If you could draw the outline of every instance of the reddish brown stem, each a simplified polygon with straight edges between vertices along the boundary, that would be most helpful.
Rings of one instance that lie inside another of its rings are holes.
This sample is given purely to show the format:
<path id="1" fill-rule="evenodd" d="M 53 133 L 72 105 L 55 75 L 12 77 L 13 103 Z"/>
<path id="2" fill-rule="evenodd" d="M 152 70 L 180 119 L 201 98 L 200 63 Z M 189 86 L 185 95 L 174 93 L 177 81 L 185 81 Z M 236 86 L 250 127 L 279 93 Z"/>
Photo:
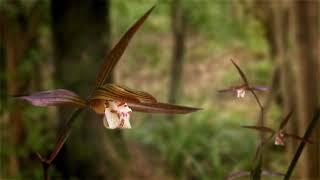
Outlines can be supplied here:
<path id="1" fill-rule="evenodd" d="M 44 174 L 42 175 L 44 176 L 44 180 L 49 180 L 49 170 L 50 164 L 49 164 L 45 162 L 42 163 L 43 171 Z"/>
<path id="2" fill-rule="evenodd" d="M 84 109 L 80 108 L 76 110 L 75 110 L 69 119 L 61 133 L 59 137 L 56 145 L 54 149 L 50 155 L 48 159 L 47 159 L 43 157 L 38 153 L 37 154 L 38 157 L 42 163 L 43 169 L 43 174 L 44 180 L 49 180 L 49 169 L 53 160 L 54 160 L 60 151 L 67 139 L 70 134 L 72 125 L 74 122 L 76 118 Z"/>

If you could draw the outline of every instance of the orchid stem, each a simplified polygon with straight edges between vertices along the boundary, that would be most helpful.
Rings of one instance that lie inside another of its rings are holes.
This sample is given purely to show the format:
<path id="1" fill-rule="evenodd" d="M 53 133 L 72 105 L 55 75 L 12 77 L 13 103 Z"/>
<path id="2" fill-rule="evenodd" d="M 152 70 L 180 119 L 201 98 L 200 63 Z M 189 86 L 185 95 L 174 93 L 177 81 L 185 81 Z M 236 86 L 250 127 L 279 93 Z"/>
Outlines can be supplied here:
<path id="1" fill-rule="evenodd" d="M 257 124 L 259 125 L 257 126 L 264 126 L 264 107 L 261 102 L 259 98 L 253 90 L 250 90 L 251 93 L 254 97 L 260 109 L 260 113 L 259 120 Z M 264 135 L 261 131 L 260 137 L 263 142 L 264 136 Z"/>
<path id="2" fill-rule="evenodd" d="M 306 141 L 301 141 L 301 142 L 292 160 L 284 177 L 284 180 L 289 180 L 295 167 L 300 156 L 303 150 L 306 143 Z M 315 112 L 315 113 L 312 120 L 309 125 L 307 130 L 304 135 L 303 139 L 309 139 L 310 135 L 311 135 L 312 131 L 316 126 L 317 121 L 318 122 L 320 115 L 320 109 L 318 108 Z"/>
<path id="3" fill-rule="evenodd" d="M 72 125 L 74 122 L 76 118 L 83 110 L 84 109 L 78 108 L 80 109 L 75 110 L 69 119 L 64 128 L 59 137 L 56 145 L 54 150 L 51 154 L 48 160 L 49 164 L 50 163 L 53 161 L 60 151 L 65 142 L 70 134 Z"/>
<path id="4" fill-rule="evenodd" d="M 260 137 L 260 141 L 261 141 L 257 149 L 256 154 L 254 161 L 254 165 L 252 170 L 251 173 L 251 179 L 256 180 L 260 180 L 261 178 L 261 172 L 262 172 L 261 168 L 262 164 L 263 152 L 265 143 L 264 142 L 264 136 L 263 132 L 261 132 Z M 264 126 L 264 108 L 260 101 L 259 97 L 256 94 L 253 90 L 250 90 L 251 93 L 254 97 L 260 109 L 259 120 L 257 124 L 259 125 L 257 126 Z"/>
<path id="5" fill-rule="evenodd" d="M 49 180 L 49 170 L 50 164 L 46 163 L 47 162 L 42 162 L 43 172 L 43 174 L 44 180 Z"/>
<path id="6" fill-rule="evenodd" d="M 36 154 L 38 155 L 38 157 L 42 163 L 43 169 L 43 174 L 44 180 L 49 180 L 49 174 L 48 172 L 52 162 L 56 157 L 60 151 L 67 139 L 70 134 L 72 125 L 73 124 L 75 120 L 84 109 L 82 108 L 78 108 L 73 112 L 59 136 L 58 140 L 54 149 L 50 155 L 48 159 L 43 158 L 40 154 Z"/>

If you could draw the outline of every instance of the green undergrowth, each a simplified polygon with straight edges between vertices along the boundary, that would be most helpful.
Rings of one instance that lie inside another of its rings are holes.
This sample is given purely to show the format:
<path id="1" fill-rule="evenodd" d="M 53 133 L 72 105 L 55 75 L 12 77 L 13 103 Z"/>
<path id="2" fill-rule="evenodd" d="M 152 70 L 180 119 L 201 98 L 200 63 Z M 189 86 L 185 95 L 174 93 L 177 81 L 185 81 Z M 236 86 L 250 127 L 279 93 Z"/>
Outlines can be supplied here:
<path id="1" fill-rule="evenodd" d="M 257 139 L 255 135 L 247 132 L 238 126 L 244 122 L 249 122 L 237 113 L 232 113 L 228 115 L 223 115 L 215 111 L 209 111 L 207 110 L 200 113 L 195 113 L 191 115 L 178 116 L 173 120 L 169 121 L 165 120 L 166 116 L 158 116 L 148 117 L 142 120 L 138 125 L 139 130 L 127 133 L 137 141 L 153 146 L 160 152 L 161 158 L 165 160 L 171 172 L 178 177 L 185 178 L 196 177 L 202 179 L 209 179 L 213 177 L 221 179 L 231 171 L 250 168 L 251 160 L 255 150 L 255 146 L 257 143 Z"/>

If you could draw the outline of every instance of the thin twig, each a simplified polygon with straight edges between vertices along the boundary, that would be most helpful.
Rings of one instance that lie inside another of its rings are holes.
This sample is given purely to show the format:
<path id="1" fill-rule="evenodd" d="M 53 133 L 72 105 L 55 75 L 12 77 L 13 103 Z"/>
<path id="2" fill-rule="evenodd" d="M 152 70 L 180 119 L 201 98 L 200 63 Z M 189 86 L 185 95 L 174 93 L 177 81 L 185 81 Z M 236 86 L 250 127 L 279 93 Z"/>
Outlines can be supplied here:
<path id="1" fill-rule="evenodd" d="M 285 175 L 284 180 L 289 180 L 295 167 L 300 156 L 303 150 L 306 143 L 306 141 L 301 141 L 301 142 L 291 162 Z M 320 115 L 320 109 L 318 108 L 315 112 L 312 120 L 309 125 L 307 130 L 304 135 L 303 139 L 309 139 L 310 135 L 311 135 L 312 131 L 316 126 L 317 121 L 318 122 Z"/>
<path id="2" fill-rule="evenodd" d="M 262 170 L 261 170 L 263 158 L 263 153 L 265 146 L 266 143 L 272 139 L 273 135 L 273 134 L 267 139 L 265 141 L 264 137 L 264 133 L 262 132 L 261 131 L 260 137 L 260 141 L 261 141 L 257 149 L 256 153 L 254 166 L 251 172 L 251 178 L 255 180 L 260 180 L 261 178 L 261 176 Z M 264 107 L 261 102 L 259 98 L 256 94 L 253 89 L 249 89 L 249 90 L 254 97 L 260 109 L 260 111 L 258 125 L 263 126 L 264 126 L 264 113 L 265 115 Z"/>

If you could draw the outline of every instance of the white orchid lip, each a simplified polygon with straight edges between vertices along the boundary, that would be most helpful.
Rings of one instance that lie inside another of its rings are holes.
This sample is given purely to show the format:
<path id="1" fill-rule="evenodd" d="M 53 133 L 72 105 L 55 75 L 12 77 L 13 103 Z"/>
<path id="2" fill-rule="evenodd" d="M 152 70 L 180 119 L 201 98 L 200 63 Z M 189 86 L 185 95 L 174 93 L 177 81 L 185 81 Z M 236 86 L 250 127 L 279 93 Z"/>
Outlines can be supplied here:
<path id="1" fill-rule="evenodd" d="M 246 92 L 245 88 L 238 88 L 237 90 L 236 88 L 237 98 L 244 98 Z"/>
<path id="2" fill-rule="evenodd" d="M 281 131 L 280 131 L 276 134 L 275 139 L 275 145 L 279 145 L 284 146 L 285 144 L 285 136 L 283 132 Z"/>
<path id="3" fill-rule="evenodd" d="M 130 119 L 130 114 L 132 111 L 127 104 L 128 103 L 117 101 L 106 101 L 105 106 L 105 116 L 103 120 L 104 126 L 109 129 L 116 129 L 131 128 Z"/>

